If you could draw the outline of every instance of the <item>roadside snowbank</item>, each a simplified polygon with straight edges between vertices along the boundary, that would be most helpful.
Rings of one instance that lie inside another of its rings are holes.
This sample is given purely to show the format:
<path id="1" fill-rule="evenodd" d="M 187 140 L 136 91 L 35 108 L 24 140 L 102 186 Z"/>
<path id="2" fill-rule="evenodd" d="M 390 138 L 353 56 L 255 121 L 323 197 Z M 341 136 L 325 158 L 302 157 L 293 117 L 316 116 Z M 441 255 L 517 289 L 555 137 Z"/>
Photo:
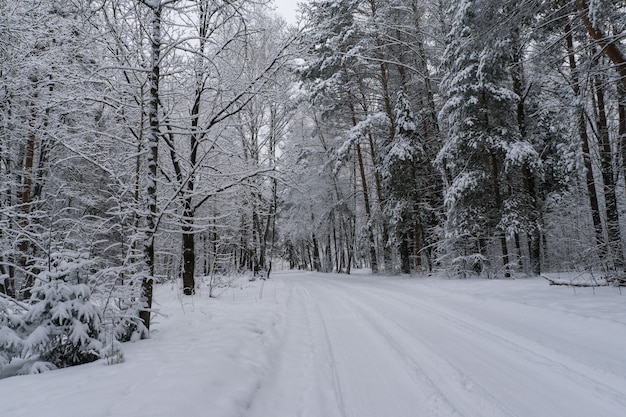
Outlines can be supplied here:
<path id="1" fill-rule="evenodd" d="M 155 290 L 154 307 L 163 313 L 154 320 L 151 339 L 123 345 L 125 363 L 106 366 L 102 360 L 86 365 L 35 375 L 19 376 L 0 380 L 0 416 L 13 417 L 114 417 L 239 416 L 249 406 L 270 365 L 272 354 L 278 348 L 279 332 L 284 315 L 284 294 L 282 282 L 275 280 L 251 282 L 243 280 L 238 286 L 224 291 L 219 299 L 209 298 L 207 289 L 202 289 L 194 297 L 183 297 L 173 285 L 160 285 Z"/>

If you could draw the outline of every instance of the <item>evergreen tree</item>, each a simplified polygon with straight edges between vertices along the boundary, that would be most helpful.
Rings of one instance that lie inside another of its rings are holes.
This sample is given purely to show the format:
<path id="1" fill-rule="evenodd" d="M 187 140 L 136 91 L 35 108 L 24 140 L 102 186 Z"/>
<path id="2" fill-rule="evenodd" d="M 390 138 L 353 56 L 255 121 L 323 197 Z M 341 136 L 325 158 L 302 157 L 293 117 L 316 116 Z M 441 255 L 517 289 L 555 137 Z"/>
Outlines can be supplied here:
<path id="1" fill-rule="evenodd" d="M 395 236 L 393 240 L 398 248 L 401 261 L 401 272 L 406 273 L 411 273 L 410 249 L 413 245 L 416 226 L 423 223 L 419 217 L 422 212 L 420 209 L 421 199 L 425 184 L 424 167 L 427 163 L 421 136 L 418 132 L 418 123 L 413 113 L 408 99 L 404 93 L 398 93 L 394 110 L 395 116 L 394 120 L 395 130 L 394 138 L 384 151 L 384 161 L 381 168 L 384 187 L 387 197 L 386 214 L 389 218 Z M 418 252 L 415 256 L 422 256 Z"/>
<path id="2" fill-rule="evenodd" d="M 307 21 L 307 30 L 303 45 L 307 53 L 305 62 L 299 71 L 306 87 L 310 92 L 312 101 L 321 108 L 324 121 L 332 120 L 341 124 L 344 130 L 343 135 L 344 143 L 338 146 L 337 160 L 347 160 L 353 151 L 357 162 L 365 216 L 363 227 L 370 265 L 374 272 L 378 272 L 378 261 L 376 237 L 374 231 L 375 222 L 371 175 L 368 175 L 366 155 L 362 143 L 367 139 L 370 146 L 370 152 L 375 153 L 371 129 L 387 125 L 389 120 L 381 120 L 380 113 L 371 110 L 365 88 L 373 73 L 368 64 L 361 56 L 365 38 L 357 20 L 357 15 L 360 4 L 359 0 L 320 0 L 310 2 L 306 8 L 304 16 Z"/>
<path id="3" fill-rule="evenodd" d="M 446 70 L 442 84 L 447 100 L 441 111 L 442 119 L 447 122 L 447 136 L 437 159 L 443 170 L 447 188 L 445 198 L 447 212 L 446 233 L 458 255 L 476 254 L 486 258 L 488 244 L 495 239 L 500 244 L 501 262 L 508 276 L 509 253 L 507 243 L 508 228 L 523 215 L 524 210 L 518 197 L 520 185 L 514 181 L 516 168 L 526 165 L 537 169 L 537 154 L 529 143 L 521 140 L 516 117 L 516 107 L 520 97 L 511 90 L 511 76 L 509 70 L 511 37 L 503 26 L 493 26 L 493 22 L 503 22 L 503 9 L 499 2 L 465 0 L 456 5 L 449 45 L 445 55 Z"/>

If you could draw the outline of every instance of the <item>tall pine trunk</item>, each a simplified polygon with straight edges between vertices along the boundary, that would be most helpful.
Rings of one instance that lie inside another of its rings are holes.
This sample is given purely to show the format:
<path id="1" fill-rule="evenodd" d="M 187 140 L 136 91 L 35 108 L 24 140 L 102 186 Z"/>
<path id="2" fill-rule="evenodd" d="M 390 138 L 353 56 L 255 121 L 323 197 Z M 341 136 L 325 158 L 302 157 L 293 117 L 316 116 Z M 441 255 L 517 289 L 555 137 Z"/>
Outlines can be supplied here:
<path id="1" fill-rule="evenodd" d="M 576 109 L 577 124 L 583 156 L 583 162 L 585 167 L 586 185 L 591 209 L 592 219 L 595 235 L 596 245 L 600 259 L 605 259 L 605 247 L 598 200 L 594 177 L 593 168 L 590 153 L 589 140 L 587 132 L 587 127 L 583 108 L 581 103 L 582 95 L 580 89 L 580 80 L 577 67 L 571 27 L 569 21 L 565 26 L 565 38 L 568 57 L 568 61 L 571 73 L 571 85 L 577 102 Z"/>
<path id="2" fill-rule="evenodd" d="M 498 163 L 496 156 L 491 153 L 491 163 L 493 183 L 494 199 L 495 206 L 498 213 L 502 213 L 503 209 L 503 199 L 500 190 L 501 182 Z M 510 277 L 509 262 L 510 262 L 506 237 L 503 230 L 498 237 L 501 246 L 503 267 L 504 267 L 505 277 Z"/>
<path id="3" fill-rule="evenodd" d="M 530 201 L 529 213 L 530 227 L 527 237 L 531 273 L 535 275 L 540 275 L 541 271 L 541 233 L 540 222 L 541 214 L 540 201 L 541 197 L 537 185 L 536 179 L 526 162 L 523 167 L 523 177 L 524 189 Z M 524 80 L 523 52 L 516 42 L 512 55 L 512 68 L 511 73 L 513 84 L 513 91 L 520 97 L 517 106 L 517 122 L 520 135 L 522 140 L 527 140 Z M 515 242 L 521 265 L 521 247 L 519 233 L 515 234 Z"/>
<path id="4" fill-rule="evenodd" d="M 617 83 L 618 113 L 618 142 L 620 146 L 622 154 L 622 175 L 626 180 L 626 87 L 619 82 Z"/>
<path id="5" fill-rule="evenodd" d="M 606 224 L 608 235 L 608 249 L 615 268 L 623 269 L 624 263 L 620 233 L 619 214 L 617 205 L 616 186 L 612 160 L 613 162 L 613 154 L 610 141 L 608 124 L 606 110 L 603 81 L 599 76 L 595 76 L 593 81 L 596 99 L 597 113 L 597 133 L 600 152 L 601 169 L 604 186 L 604 193 L 606 212 Z"/>
<path id="6" fill-rule="evenodd" d="M 369 245 L 370 265 L 373 273 L 378 273 L 378 266 L 375 242 L 372 226 L 372 218 L 370 202 L 370 197 L 367 182 L 362 152 L 358 139 L 355 146 L 362 189 L 364 200 L 364 207 L 366 214 L 366 223 L 367 237 Z M 353 127 L 357 126 L 357 122 L 355 114 L 354 105 L 350 102 L 351 118 Z"/>

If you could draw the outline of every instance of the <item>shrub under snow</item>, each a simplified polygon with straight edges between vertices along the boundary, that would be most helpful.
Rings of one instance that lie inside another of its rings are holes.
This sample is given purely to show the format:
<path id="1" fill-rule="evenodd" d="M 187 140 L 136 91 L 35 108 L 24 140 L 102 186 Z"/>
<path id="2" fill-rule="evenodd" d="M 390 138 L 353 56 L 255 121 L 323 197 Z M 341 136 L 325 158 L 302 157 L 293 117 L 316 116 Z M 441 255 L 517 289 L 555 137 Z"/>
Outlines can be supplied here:
<path id="1" fill-rule="evenodd" d="M 27 359 L 24 366 L 16 373 L 32 373 L 91 362 L 99 358 L 102 345 L 100 340 L 101 316 L 99 309 L 90 301 L 90 290 L 85 284 L 70 284 L 62 280 L 52 280 L 34 288 L 33 287 L 30 308 L 22 315 L 12 315 L 6 307 L 0 313 L 0 347 L 4 354 L 2 360 L 7 363 L 14 358 Z"/>

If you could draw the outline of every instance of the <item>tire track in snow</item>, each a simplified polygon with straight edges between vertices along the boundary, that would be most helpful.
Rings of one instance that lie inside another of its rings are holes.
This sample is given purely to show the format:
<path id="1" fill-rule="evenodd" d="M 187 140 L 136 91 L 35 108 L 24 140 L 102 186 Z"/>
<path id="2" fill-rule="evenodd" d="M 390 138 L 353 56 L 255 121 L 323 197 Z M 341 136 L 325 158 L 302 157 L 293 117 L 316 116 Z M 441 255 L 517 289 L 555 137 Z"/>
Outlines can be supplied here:
<path id="1" fill-rule="evenodd" d="M 342 417 L 347 417 L 348 415 L 338 372 L 337 364 L 331 341 L 329 335 L 327 326 L 322 312 L 318 304 L 314 300 L 306 289 L 302 289 L 310 306 L 312 305 L 315 309 L 318 317 L 320 317 L 322 324 L 324 341 L 329 357 L 329 364 L 331 368 L 335 399 L 339 408 Z"/>
<path id="2" fill-rule="evenodd" d="M 437 327 L 444 329 L 448 327 L 459 340 L 478 348 L 473 354 L 481 360 L 486 367 L 478 370 L 484 372 L 491 371 L 493 376 L 505 379 L 508 375 L 493 364 L 500 360 L 512 368 L 509 378 L 514 377 L 529 382 L 525 385 L 516 380 L 510 382 L 523 392 L 525 387 L 529 394 L 542 395 L 545 414 L 532 414 L 549 416 L 560 415 L 567 416 L 576 415 L 581 398 L 585 398 L 584 393 L 594 392 L 597 408 L 583 404 L 594 412 L 587 415 L 621 416 L 626 408 L 626 401 L 622 392 L 612 386 L 625 387 L 624 379 L 614 375 L 602 374 L 596 369 L 572 360 L 557 353 L 544 346 L 498 327 L 494 328 L 486 322 L 479 323 L 465 319 L 455 312 L 445 311 L 422 299 L 417 300 L 400 293 L 386 289 L 372 288 L 363 285 L 324 280 L 325 287 L 329 289 L 342 289 L 351 296 L 353 302 L 359 299 L 354 295 L 356 291 L 363 302 L 367 299 L 374 301 L 367 304 L 367 310 L 376 309 L 378 313 L 435 351 L 444 350 L 451 360 L 459 361 L 458 352 L 447 347 L 444 342 L 448 341 L 453 342 L 455 338 L 442 337 L 440 332 L 431 332 L 431 336 L 437 336 L 438 341 L 433 342 L 422 334 L 415 334 L 415 330 L 391 317 L 389 311 L 397 311 L 400 304 L 414 312 L 427 313 L 412 316 L 418 322 L 423 322 L 425 317 L 439 322 Z M 570 387 L 572 381 L 580 388 L 577 396 L 568 400 L 567 395 L 573 395 L 566 389 L 560 390 L 559 384 Z M 504 391 L 499 387 L 487 384 L 482 376 L 481 389 L 488 394 L 490 390 Z M 522 410 L 522 417 L 534 412 L 530 405 L 518 402 L 517 407 Z M 458 368 L 468 363 L 453 364 L 446 359 L 460 375 L 469 373 Z M 544 386 L 546 391 L 529 387 L 533 382 Z M 566 408 L 570 409 L 575 413 L 557 414 Z M 538 381 L 532 381 L 529 375 L 532 370 Z M 525 370 L 520 367 L 521 362 L 529 366 Z M 383 305 L 391 303 L 391 308 L 384 309 Z M 546 382 L 547 378 L 553 381 L 552 387 Z M 510 396 L 508 401 L 516 401 L 515 396 Z M 557 391 L 567 398 L 558 398 Z"/>
<path id="3" fill-rule="evenodd" d="M 511 416 L 518 416 L 503 403 L 477 384 L 469 377 L 453 366 L 442 356 L 426 345 L 422 340 L 402 326 L 378 313 L 376 319 L 371 310 L 353 298 L 342 296 L 376 332 L 380 334 L 391 349 L 395 352 L 398 359 L 403 362 L 419 382 L 425 382 L 442 400 L 446 402 L 461 416 L 497 417 Z M 395 327 L 395 331 L 389 329 Z M 406 340 L 408 335 L 410 342 Z"/>
<path id="4" fill-rule="evenodd" d="M 412 375 L 420 382 L 424 382 L 454 409 L 459 414 L 463 416 L 499 417 L 518 416 L 503 403 L 476 384 L 472 379 L 450 364 L 446 359 L 424 343 L 421 339 L 393 320 L 376 311 L 374 316 L 372 308 L 356 298 L 356 296 L 337 295 L 346 301 L 385 341 L 396 354 L 397 358 L 404 363 L 412 371 Z M 332 291 L 332 286 L 326 285 L 328 289 Z"/>
<path id="5" fill-rule="evenodd" d="M 564 359 L 570 363 L 586 365 L 589 371 L 604 381 L 611 381 L 608 385 L 619 385 L 626 382 L 626 361 L 623 361 L 623 353 L 626 349 L 624 339 L 610 335 L 626 334 L 626 324 L 610 319 L 611 313 L 592 313 L 588 302 L 583 302 L 582 309 L 573 308 L 569 310 L 554 307 L 565 300 L 553 301 L 547 304 L 522 302 L 514 298 L 501 299 L 501 294 L 469 294 L 459 291 L 450 292 L 448 286 L 445 291 L 432 284 L 419 287 L 419 299 L 427 298 L 426 304 L 439 307 L 445 299 L 445 308 L 464 320 L 473 323 L 488 322 L 490 331 L 506 334 L 534 343 L 533 347 L 550 352 L 551 358 Z M 418 297 L 404 297 L 414 304 Z M 571 297 L 567 303 L 575 303 L 577 297 Z M 603 299 L 612 303 L 624 301 L 622 296 L 620 301 Z M 593 312 L 601 306 L 595 305 Z M 544 292 L 551 293 L 546 288 Z"/>
<path id="6" fill-rule="evenodd" d="M 389 345 L 387 340 L 342 299 L 336 296 L 336 291 L 328 292 L 324 287 L 313 281 L 299 280 L 299 284 L 306 288 L 318 308 L 328 335 L 328 342 L 333 351 L 333 355 L 346 416 L 359 417 L 415 417 L 461 417 L 452 404 L 425 379 L 420 379 L 408 368 L 407 363 L 398 359 L 398 355 Z"/>
<path id="7" fill-rule="evenodd" d="M 403 300 L 399 295 L 388 295 L 391 299 L 401 302 L 413 308 L 429 312 L 453 323 L 456 328 L 472 333 L 478 334 L 510 349 L 527 356 L 531 359 L 535 357 L 540 359 L 536 363 L 554 368 L 567 377 L 577 377 L 602 387 L 601 392 L 611 394 L 622 401 L 625 408 L 626 404 L 624 392 L 617 391 L 612 387 L 623 385 L 626 381 L 615 374 L 609 374 L 597 369 L 575 361 L 566 356 L 561 352 L 552 352 L 550 348 L 499 327 L 495 327 L 487 323 L 467 319 L 452 311 L 444 311 L 432 305 L 417 304 L 412 300 Z"/>
<path id="8" fill-rule="evenodd" d="M 332 352 L 329 352 L 330 346 L 324 339 L 324 334 L 319 334 L 319 328 L 312 323 L 316 316 L 314 303 L 306 289 L 292 283 L 290 286 L 284 327 L 280 345 L 273 362 L 273 371 L 266 375 L 248 408 L 247 417 L 290 417 L 305 416 L 346 417 L 341 399 L 341 395 L 337 388 L 328 390 L 327 386 L 338 387 L 332 364 Z"/>

